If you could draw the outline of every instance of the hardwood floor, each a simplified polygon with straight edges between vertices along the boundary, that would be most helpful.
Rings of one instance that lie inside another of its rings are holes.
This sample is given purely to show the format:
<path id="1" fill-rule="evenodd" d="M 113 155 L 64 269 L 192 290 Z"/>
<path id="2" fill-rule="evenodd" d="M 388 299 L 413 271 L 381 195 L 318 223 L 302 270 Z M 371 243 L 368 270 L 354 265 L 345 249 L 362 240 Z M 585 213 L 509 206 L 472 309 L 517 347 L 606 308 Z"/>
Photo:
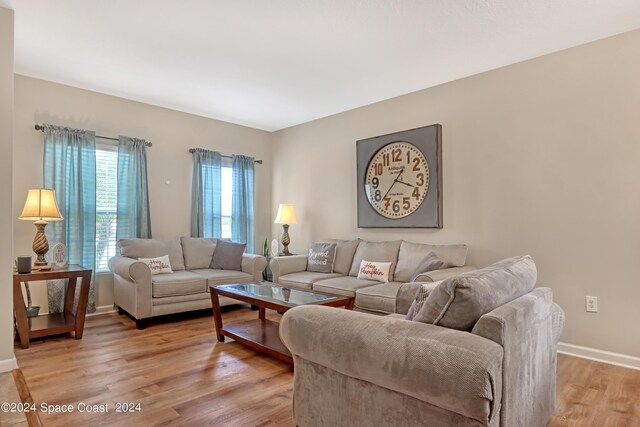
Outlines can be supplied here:
<path id="1" fill-rule="evenodd" d="M 44 426 L 146 426 L 157 425 L 292 426 L 292 374 L 291 366 L 234 342 L 216 343 L 213 318 L 202 313 L 153 320 L 147 329 L 139 331 L 131 319 L 115 313 L 88 318 L 85 327 L 84 338 L 78 341 L 65 337 L 34 341 L 29 349 L 22 350 L 16 342 L 15 354 L 35 402 L 57 405 L 84 403 L 88 405 L 109 404 L 109 413 L 39 413 Z M 566 356 L 559 355 L 557 409 L 549 426 L 640 426 L 640 372 Z M 246 320 L 257 317 L 257 312 L 244 308 L 237 308 L 223 312 L 224 322 Z M 140 404 L 140 413 L 115 413 L 115 404 L 128 402 Z M 267 317 L 278 320 L 279 316 L 275 313 Z"/>

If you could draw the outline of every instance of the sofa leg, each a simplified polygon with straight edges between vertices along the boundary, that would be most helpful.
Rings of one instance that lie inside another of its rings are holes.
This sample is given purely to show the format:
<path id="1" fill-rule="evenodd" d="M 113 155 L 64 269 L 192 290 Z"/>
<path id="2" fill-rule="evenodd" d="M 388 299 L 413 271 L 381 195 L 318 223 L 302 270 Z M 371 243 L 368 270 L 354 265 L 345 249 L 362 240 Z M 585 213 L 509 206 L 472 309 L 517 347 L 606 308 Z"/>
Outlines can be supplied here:
<path id="1" fill-rule="evenodd" d="M 136 322 L 136 326 L 138 330 L 142 330 L 146 328 L 147 324 L 146 319 L 136 319 L 135 322 Z"/>

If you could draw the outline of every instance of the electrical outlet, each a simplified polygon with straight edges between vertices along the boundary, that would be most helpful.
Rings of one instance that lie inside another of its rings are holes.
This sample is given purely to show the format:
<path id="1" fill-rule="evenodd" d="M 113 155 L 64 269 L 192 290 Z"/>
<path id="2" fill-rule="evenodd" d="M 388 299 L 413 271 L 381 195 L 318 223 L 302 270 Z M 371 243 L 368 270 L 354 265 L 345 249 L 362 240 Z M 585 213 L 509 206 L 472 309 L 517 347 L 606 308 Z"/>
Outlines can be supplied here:
<path id="1" fill-rule="evenodd" d="M 598 301 L 597 296 L 586 296 L 586 311 L 589 312 L 597 313 L 598 311 Z"/>

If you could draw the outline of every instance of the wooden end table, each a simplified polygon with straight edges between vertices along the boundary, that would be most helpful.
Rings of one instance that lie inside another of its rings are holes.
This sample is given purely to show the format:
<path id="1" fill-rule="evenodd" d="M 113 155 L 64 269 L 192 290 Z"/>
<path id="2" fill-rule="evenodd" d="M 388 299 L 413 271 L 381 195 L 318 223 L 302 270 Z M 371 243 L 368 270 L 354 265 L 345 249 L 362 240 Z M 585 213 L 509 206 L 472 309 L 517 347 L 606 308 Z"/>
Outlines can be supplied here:
<path id="1" fill-rule="evenodd" d="M 289 363 L 294 363 L 291 354 L 281 340 L 279 334 L 279 323 L 265 318 L 266 308 L 282 313 L 292 308 L 301 305 L 322 305 L 336 307 L 344 307 L 353 311 L 355 297 L 342 296 L 307 290 L 281 287 L 272 283 L 263 282 L 258 284 L 253 283 L 210 286 L 210 290 L 217 340 L 223 343 L 226 336 L 252 348 L 266 353 L 271 356 Z M 237 322 L 224 326 L 221 313 L 218 296 L 229 297 L 258 307 L 258 319 Z"/>
<path id="2" fill-rule="evenodd" d="M 29 339 L 71 332 L 75 332 L 75 339 L 82 339 L 92 270 L 86 269 L 79 265 L 72 264 L 64 268 L 46 271 L 36 270 L 29 273 L 13 273 L 13 288 L 14 310 L 18 335 L 23 349 L 29 348 Z M 54 280 L 56 279 L 68 279 L 66 295 L 63 312 L 43 315 L 27 318 L 21 283 L 24 282 Z M 80 291 L 76 315 L 72 314 L 77 278 L 81 278 Z"/>

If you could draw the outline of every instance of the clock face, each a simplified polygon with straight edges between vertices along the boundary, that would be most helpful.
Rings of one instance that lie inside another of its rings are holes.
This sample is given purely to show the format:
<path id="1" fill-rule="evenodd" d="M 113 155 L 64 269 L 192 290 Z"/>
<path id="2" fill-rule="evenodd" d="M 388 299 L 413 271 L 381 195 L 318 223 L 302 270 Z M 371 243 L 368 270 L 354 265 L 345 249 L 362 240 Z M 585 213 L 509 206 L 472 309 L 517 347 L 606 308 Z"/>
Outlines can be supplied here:
<path id="1" fill-rule="evenodd" d="M 371 159 L 367 168 L 364 185 L 364 190 L 369 203 L 378 213 L 387 218 L 396 219 L 405 217 L 413 213 L 423 203 L 429 188 L 429 168 L 426 159 L 420 150 L 410 143 L 401 141 L 391 143 L 378 150 Z"/>

